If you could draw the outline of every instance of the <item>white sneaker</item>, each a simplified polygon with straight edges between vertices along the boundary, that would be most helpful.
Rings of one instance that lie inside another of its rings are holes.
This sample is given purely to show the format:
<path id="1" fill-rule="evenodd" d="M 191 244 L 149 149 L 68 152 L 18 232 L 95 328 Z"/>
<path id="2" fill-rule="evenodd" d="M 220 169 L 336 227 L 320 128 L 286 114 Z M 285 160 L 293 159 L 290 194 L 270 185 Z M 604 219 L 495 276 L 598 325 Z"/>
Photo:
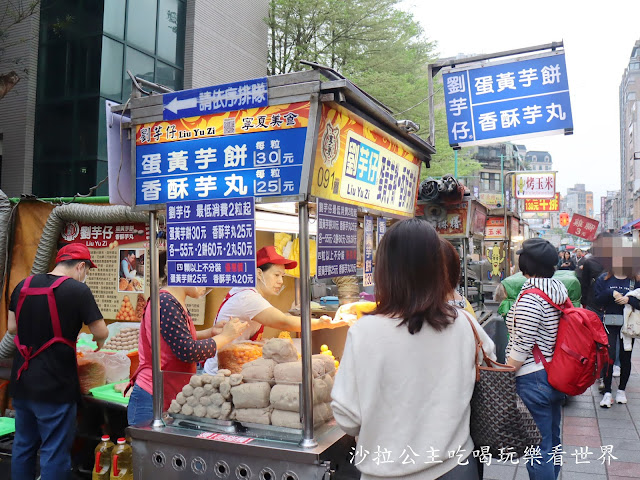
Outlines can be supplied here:
<path id="1" fill-rule="evenodd" d="M 598 389 L 600 393 L 603 393 L 605 389 L 604 381 L 603 378 L 599 378 L 597 384 L 598 382 Z"/>
<path id="2" fill-rule="evenodd" d="M 618 390 L 616 394 L 616 398 L 615 399 L 617 404 L 626 404 L 627 402 L 627 400 L 626 395 L 624 390 Z"/>
<path id="3" fill-rule="evenodd" d="M 612 376 L 615 377 L 620 377 L 620 375 L 621 371 L 620 366 L 614 365 L 613 369 L 613 373 Z"/>
<path id="4" fill-rule="evenodd" d="M 613 403 L 613 398 L 611 393 L 605 393 L 600 403 L 600 406 L 604 408 L 611 408 L 611 407 Z"/>

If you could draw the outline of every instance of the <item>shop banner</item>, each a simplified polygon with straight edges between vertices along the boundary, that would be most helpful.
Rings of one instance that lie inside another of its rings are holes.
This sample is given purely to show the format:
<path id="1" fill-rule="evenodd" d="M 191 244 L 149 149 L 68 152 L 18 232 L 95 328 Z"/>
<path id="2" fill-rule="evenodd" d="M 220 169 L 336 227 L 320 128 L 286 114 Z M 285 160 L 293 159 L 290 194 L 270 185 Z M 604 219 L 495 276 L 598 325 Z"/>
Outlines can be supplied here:
<path id="1" fill-rule="evenodd" d="M 467 218 L 467 204 L 454 206 L 447 206 L 446 211 L 446 216 L 436 224 L 436 230 L 440 235 L 447 236 L 466 236 Z"/>
<path id="2" fill-rule="evenodd" d="M 485 230 L 485 239 L 502 239 L 506 238 L 506 233 L 504 225 L 504 217 L 488 217 L 486 221 Z"/>
<path id="3" fill-rule="evenodd" d="M 474 209 L 471 233 L 473 235 L 484 235 L 485 228 L 487 217 L 487 213 L 477 206 Z"/>
<path id="4" fill-rule="evenodd" d="M 306 127 L 287 130 L 271 131 L 140 146 L 136 147 L 136 205 L 205 199 L 287 195 L 295 195 L 299 193 L 306 133 Z"/>
<path id="5" fill-rule="evenodd" d="M 94 296 L 104 318 L 109 320 L 126 321 L 141 321 L 146 303 L 150 295 L 150 272 L 148 244 L 149 227 L 146 223 L 116 224 L 90 224 L 74 221 L 66 223 L 61 234 L 60 242 L 64 244 L 73 243 L 83 243 L 89 248 L 93 262 L 97 265 L 98 269 L 91 269 L 86 281 Z M 204 299 L 189 299 L 187 304 L 195 324 L 203 324 L 205 309 Z M 165 248 L 161 243 L 160 248 Z"/>
<path id="6" fill-rule="evenodd" d="M 371 208 L 403 217 L 412 217 L 414 212 L 418 185 L 420 178 L 420 161 L 401 144 L 387 135 L 380 132 L 377 128 L 340 106 L 323 104 L 312 183 L 312 195 L 330 200 Z"/>
<path id="7" fill-rule="evenodd" d="M 309 102 L 290 103 L 257 108 L 232 111 L 216 114 L 198 116 L 145 124 L 136 127 L 136 146 L 180 141 L 268 131 L 307 127 L 310 107 Z"/>
<path id="8" fill-rule="evenodd" d="M 173 203 L 167 206 L 167 236 L 169 285 L 176 286 L 238 287 L 254 287 L 256 279 L 256 254 L 255 213 L 254 198 L 248 197 L 235 199 L 209 200 Z"/>
<path id="9" fill-rule="evenodd" d="M 251 80 L 168 93 L 163 95 L 163 118 L 166 120 L 189 117 L 205 114 L 235 110 L 239 108 L 254 108 L 268 105 L 268 87 L 266 77 Z"/>
<path id="10" fill-rule="evenodd" d="M 317 205 L 318 232 L 317 237 L 317 279 L 341 276 L 357 275 L 357 207 L 318 198 Z"/>
<path id="11" fill-rule="evenodd" d="M 373 243 L 374 239 L 373 224 L 373 217 L 367 215 L 364 218 L 364 255 L 363 286 L 371 286 L 374 284 L 373 277 Z"/>
<path id="12" fill-rule="evenodd" d="M 555 53 L 545 56 L 501 63 L 485 63 L 481 66 L 466 69 L 457 67 L 443 73 L 447 125 L 450 145 L 471 146 L 523 135 L 561 133 L 573 128 L 569 89 L 564 54 Z"/>
<path id="13" fill-rule="evenodd" d="M 574 235 L 589 241 L 594 240 L 597 234 L 599 223 L 597 220 L 578 214 L 573 214 L 571 221 L 567 230 L 568 234 Z"/>
<path id="14" fill-rule="evenodd" d="M 520 220 L 514 217 L 510 217 L 509 224 L 510 222 L 510 228 L 512 242 L 516 237 L 520 236 Z"/>
<path id="15" fill-rule="evenodd" d="M 387 228 L 387 221 L 386 219 L 382 217 L 378 217 L 377 220 L 377 247 L 379 247 L 383 237 L 386 232 Z"/>
<path id="16" fill-rule="evenodd" d="M 526 212 L 555 212 L 559 211 L 560 194 L 556 193 L 554 198 L 549 199 L 529 198 L 525 199 L 524 205 Z"/>
<path id="17" fill-rule="evenodd" d="M 516 173 L 514 177 L 515 189 L 515 197 L 519 199 L 555 199 L 556 191 L 556 183 L 555 172 L 538 173 L 530 172 Z"/>
<path id="18" fill-rule="evenodd" d="M 479 198 L 480 202 L 487 206 L 491 207 L 495 207 L 499 205 L 502 205 L 503 201 L 503 197 L 501 193 L 483 193 L 485 192 L 479 194 Z"/>

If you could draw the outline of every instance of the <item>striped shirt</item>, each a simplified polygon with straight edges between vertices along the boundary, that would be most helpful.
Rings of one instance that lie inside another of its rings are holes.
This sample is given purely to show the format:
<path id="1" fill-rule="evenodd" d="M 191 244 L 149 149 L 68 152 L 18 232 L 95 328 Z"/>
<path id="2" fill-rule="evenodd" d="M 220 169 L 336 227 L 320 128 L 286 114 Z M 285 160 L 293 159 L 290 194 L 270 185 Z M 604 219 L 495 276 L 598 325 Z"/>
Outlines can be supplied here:
<path id="1" fill-rule="evenodd" d="M 506 351 L 508 356 L 517 361 L 524 362 L 516 376 L 528 374 L 544 368 L 542 363 L 536 364 L 531 351 L 536 343 L 548 361 L 552 359 L 557 337 L 558 327 L 561 312 L 537 295 L 526 295 L 514 303 L 507 316 L 507 325 L 510 336 Z M 530 278 L 524 283 L 521 292 L 531 288 L 538 288 L 547 294 L 556 303 L 562 306 L 568 298 L 568 292 L 563 283 L 556 279 L 550 278 Z"/>

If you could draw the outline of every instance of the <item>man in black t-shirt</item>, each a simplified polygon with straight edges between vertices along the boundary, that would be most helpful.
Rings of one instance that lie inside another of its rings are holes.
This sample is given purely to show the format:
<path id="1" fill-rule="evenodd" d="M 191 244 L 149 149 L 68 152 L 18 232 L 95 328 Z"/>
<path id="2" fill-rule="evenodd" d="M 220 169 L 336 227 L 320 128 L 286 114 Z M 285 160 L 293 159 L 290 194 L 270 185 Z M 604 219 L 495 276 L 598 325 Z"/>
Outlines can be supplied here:
<path id="1" fill-rule="evenodd" d="M 76 411 L 80 393 L 75 347 L 77 337 L 83 324 L 88 326 L 100 348 L 108 335 L 108 330 L 90 289 L 84 284 L 89 269 L 95 267 L 87 247 L 81 244 L 71 244 L 60 249 L 56 258 L 56 266 L 50 273 L 35 275 L 19 283 L 12 294 L 9 306 L 8 332 L 16 335 L 18 349 L 13 362 L 10 390 L 16 415 L 16 430 L 12 454 L 12 479 L 35 479 L 37 451 L 39 447 L 42 478 L 66 479 L 70 477 L 71 463 L 70 452 L 75 430 Z M 53 303 L 48 298 L 48 294 L 53 296 Z"/>

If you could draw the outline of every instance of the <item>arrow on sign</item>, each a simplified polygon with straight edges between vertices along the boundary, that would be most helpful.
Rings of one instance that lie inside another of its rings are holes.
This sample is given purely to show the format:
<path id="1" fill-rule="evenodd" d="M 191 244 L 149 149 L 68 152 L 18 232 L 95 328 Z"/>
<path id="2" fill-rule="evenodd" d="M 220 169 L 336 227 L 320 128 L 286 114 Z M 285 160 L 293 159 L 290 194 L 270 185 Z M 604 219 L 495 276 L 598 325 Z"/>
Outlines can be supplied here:
<path id="1" fill-rule="evenodd" d="M 178 110 L 182 110 L 197 107 L 198 103 L 197 98 L 190 98 L 179 100 L 177 98 L 173 98 L 164 108 L 167 109 L 177 115 Z"/>

